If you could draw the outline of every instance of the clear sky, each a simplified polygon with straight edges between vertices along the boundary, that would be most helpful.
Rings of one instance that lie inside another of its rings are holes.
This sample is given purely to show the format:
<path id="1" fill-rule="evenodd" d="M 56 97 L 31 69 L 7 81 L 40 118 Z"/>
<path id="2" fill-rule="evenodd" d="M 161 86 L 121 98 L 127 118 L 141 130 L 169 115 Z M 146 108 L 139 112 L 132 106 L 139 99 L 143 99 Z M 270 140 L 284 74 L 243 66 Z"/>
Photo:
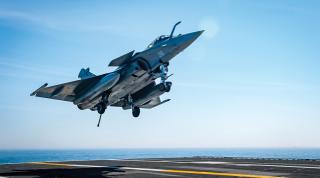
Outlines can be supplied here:
<path id="1" fill-rule="evenodd" d="M 320 21 L 320 1 L 270 1 L 240 1 L 234 0 L 200 1 L 20 1 L 0 1 L 0 148 L 152 148 L 171 148 L 182 147 L 187 148 L 286 147 L 292 148 L 309 147 L 320 147 Z M 81 67 L 90 67 L 92 72 L 101 74 L 114 69 L 107 67 L 109 61 L 132 50 L 141 51 L 158 35 L 169 34 L 174 23 L 181 20 L 182 24 L 177 27 L 176 33 L 186 33 L 198 30 L 206 30 L 203 35 L 182 53 L 173 59 L 169 70 L 175 75 L 169 79 L 174 83 L 171 92 L 162 96 L 163 100 L 171 97 L 172 101 L 151 110 L 142 110 L 140 118 L 133 120 L 130 110 L 124 111 L 119 108 L 108 108 L 103 117 L 101 128 L 97 128 L 98 114 L 89 110 L 81 111 L 71 103 L 28 96 L 30 93 L 47 81 L 50 85 L 76 80 Z"/>

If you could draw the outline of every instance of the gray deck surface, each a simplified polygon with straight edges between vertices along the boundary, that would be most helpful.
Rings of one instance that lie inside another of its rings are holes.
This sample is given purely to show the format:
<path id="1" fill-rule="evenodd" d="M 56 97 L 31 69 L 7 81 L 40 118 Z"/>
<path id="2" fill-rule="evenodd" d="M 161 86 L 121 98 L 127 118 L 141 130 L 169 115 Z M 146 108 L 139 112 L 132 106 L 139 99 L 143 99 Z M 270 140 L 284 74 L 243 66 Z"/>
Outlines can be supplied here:
<path id="1" fill-rule="evenodd" d="M 147 159 L 125 160 L 104 160 L 82 161 L 54 162 L 41 162 L 14 164 L 6 164 L 0 165 L 0 177 L 42 177 L 46 178 L 53 177 L 84 177 L 103 178 L 108 177 L 131 178 L 158 177 L 226 177 L 263 178 L 286 177 L 298 178 L 302 177 L 315 178 L 320 177 L 320 160 L 282 160 L 260 159 L 220 158 L 167 158 L 165 159 Z"/>

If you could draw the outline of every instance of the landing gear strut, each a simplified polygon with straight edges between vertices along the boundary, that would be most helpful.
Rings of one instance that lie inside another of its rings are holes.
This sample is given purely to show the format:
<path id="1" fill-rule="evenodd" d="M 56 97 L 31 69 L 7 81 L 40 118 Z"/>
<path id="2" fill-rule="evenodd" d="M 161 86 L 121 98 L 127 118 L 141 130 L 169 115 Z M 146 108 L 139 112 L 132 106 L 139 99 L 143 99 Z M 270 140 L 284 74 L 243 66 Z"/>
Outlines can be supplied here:
<path id="1" fill-rule="evenodd" d="M 98 104 L 97 107 L 97 112 L 100 114 L 99 119 L 97 126 L 98 127 L 99 127 L 101 119 L 102 113 L 103 115 L 106 109 L 106 104 L 102 102 Z"/>
<path id="2" fill-rule="evenodd" d="M 170 64 L 166 63 L 161 65 L 160 66 L 160 72 L 161 82 L 164 86 L 164 91 L 169 92 L 171 87 L 172 86 L 167 84 L 169 83 L 165 81 L 171 76 L 173 75 L 171 73 L 169 76 L 167 75 L 168 71 L 168 65 Z"/>

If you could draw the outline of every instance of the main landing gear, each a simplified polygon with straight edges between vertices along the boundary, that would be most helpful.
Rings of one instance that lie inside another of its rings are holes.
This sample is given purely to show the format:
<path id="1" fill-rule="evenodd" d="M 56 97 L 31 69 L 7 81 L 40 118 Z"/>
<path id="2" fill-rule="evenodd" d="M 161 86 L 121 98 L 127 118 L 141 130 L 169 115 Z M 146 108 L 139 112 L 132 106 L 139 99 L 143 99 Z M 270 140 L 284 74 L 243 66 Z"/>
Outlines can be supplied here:
<path id="1" fill-rule="evenodd" d="M 133 107 L 132 108 L 132 113 L 133 117 L 139 117 L 140 113 L 140 108 L 135 106 Z"/>
<path id="2" fill-rule="evenodd" d="M 133 117 L 139 117 L 140 113 L 140 108 L 136 106 L 134 106 L 132 98 L 130 94 L 128 96 L 128 104 L 131 106 L 132 112 Z"/>

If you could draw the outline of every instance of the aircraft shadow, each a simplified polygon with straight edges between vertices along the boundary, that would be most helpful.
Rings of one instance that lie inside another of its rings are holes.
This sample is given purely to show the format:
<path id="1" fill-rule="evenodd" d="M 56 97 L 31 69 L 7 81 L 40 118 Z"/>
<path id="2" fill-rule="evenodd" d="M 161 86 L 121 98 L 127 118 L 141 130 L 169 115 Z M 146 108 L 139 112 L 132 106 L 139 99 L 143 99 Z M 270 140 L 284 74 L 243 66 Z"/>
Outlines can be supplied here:
<path id="1" fill-rule="evenodd" d="M 69 178 L 78 177 L 76 178 L 82 177 L 103 178 L 113 177 L 118 176 L 124 175 L 126 171 L 120 170 L 121 166 L 101 168 L 66 168 L 46 169 L 40 169 L 20 170 L 13 170 L 10 172 L 0 173 L 0 176 L 23 176 L 45 178 L 54 178 L 52 177 L 59 178 Z"/>

